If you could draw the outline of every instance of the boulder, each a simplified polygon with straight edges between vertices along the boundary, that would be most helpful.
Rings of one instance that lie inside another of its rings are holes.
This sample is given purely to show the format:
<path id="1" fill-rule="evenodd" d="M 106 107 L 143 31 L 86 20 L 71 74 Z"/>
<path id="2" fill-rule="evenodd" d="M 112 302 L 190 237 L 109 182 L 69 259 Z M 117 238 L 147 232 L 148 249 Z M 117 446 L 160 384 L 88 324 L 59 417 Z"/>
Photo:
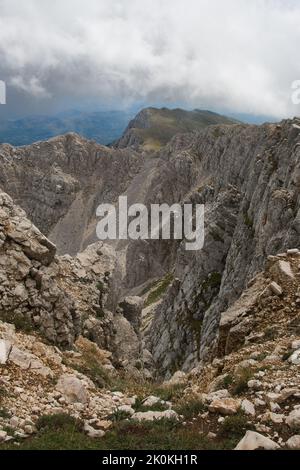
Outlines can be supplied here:
<path id="1" fill-rule="evenodd" d="M 300 427 L 300 409 L 296 409 L 296 410 L 291 411 L 286 419 L 286 422 L 291 429 L 299 429 Z"/>
<path id="2" fill-rule="evenodd" d="M 2 442 L 6 440 L 7 436 L 7 432 L 5 431 L 0 430 L 0 442 Z"/>
<path id="3" fill-rule="evenodd" d="M 223 415 L 231 415 L 236 414 L 241 405 L 241 401 L 238 399 L 229 398 L 226 398 L 222 399 L 217 399 L 213 400 L 209 406 L 209 411 L 215 413 L 219 413 Z"/>
<path id="4" fill-rule="evenodd" d="M 241 404 L 241 408 L 244 412 L 246 414 L 251 416 L 255 416 L 255 408 L 252 402 L 247 399 L 243 399 Z"/>
<path id="5" fill-rule="evenodd" d="M 288 439 L 287 443 L 286 441 L 286 446 L 291 450 L 299 450 L 300 448 L 300 435 L 295 435 Z"/>
<path id="6" fill-rule="evenodd" d="M 220 389 L 222 390 L 217 390 L 219 391 L 212 392 L 205 396 L 205 402 L 210 403 L 217 399 L 222 399 L 231 397 L 230 396 L 230 394 L 228 390 L 226 389 Z"/>
<path id="7" fill-rule="evenodd" d="M 101 438 L 105 435 L 105 433 L 102 429 L 96 430 L 91 426 L 87 423 L 85 423 L 84 426 L 84 430 L 85 432 L 88 436 L 89 437 L 94 439 Z"/>
<path id="8" fill-rule="evenodd" d="M 131 416 L 134 415 L 135 411 L 131 406 L 127 405 L 122 405 L 117 408 L 117 411 L 121 411 L 122 412 L 127 413 Z"/>
<path id="9" fill-rule="evenodd" d="M 245 435 L 241 441 L 238 444 L 235 449 L 236 450 L 241 450 L 246 451 L 259 449 L 270 450 L 275 450 L 280 448 L 280 446 L 276 443 L 270 439 L 264 436 L 263 435 L 253 431 L 247 431 Z"/>
<path id="10" fill-rule="evenodd" d="M 280 285 L 275 282 L 273 282 L 269 285 L 269 289 L 270 289 L 273 294 L 274 292 L 274 294 L 279 296 L 282 295 L 283 291 Z"/>
<path id="11" fill-rule="evenodd" d="M 165 410 L 167 411 L 157 412 L 150 411 L 146 412 L 139 412 L 135 413 L 132 417 L 132 419 L 140 422 L 143 421 L 152 421 L 164 419 L 169 419 L 178 420 L 179 418 L 177 413 L 173 410 Z"/>
<path id="12" fill-rule="evenodd" d="M 290 357 L 289 356 L 288 362 L 292 363 L 290 364 L 299 365 L 300 363 L 300 349 L 298 349 L 294 351 Z"/>
<path id="13" fill-rule="evenodd" d="M 171 378 L 167 383 L 169 385 L 178 385 L 185 384 L 187 381 L 187 375 L 185 372 L 181 371 L 176 371 Z"/>
<path id="14" fill-rule="evenodd" d="M 0 363 L 1 365 L 5 365 L 8 359 L 12 346 L 10 342 L 5 340 L 0 339 Z"/>
<path id="15" fill-rule="evenodd" d="M 162 400 L 158 397 L 154 396 L 150 396 L 143 401 L 143 406 L 147 407 L 151 407 L 150 408 L 160 403 L 162 403 Z"/>
<path id="16" fill-rule="evenodd" d="M 69 403 L 79 403 L 86 404 L 89 400 L 88 393 L 82 381 L 74 375 L 70 375 L 66 374 L 61 376 L 56 386 L 56 388 L 65 398 Z"/>

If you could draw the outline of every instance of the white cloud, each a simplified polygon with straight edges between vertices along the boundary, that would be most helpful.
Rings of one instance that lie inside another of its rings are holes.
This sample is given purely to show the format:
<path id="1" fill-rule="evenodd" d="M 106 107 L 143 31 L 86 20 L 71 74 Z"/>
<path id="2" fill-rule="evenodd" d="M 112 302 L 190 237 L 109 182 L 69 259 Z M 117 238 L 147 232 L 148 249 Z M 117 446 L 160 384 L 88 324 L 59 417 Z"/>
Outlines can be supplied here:
<path id="1" fill-rule="evenodd" d="M 38 97 L 61 96 L 87 97 L 126 103 L 141 100 L 145 101 L 180 102 L 192 107 L 215 108 L 240 112 L 281 116 L 296 114 L 298 110 L 291 101 L 291 83 L 300 78 L 300 66 L 298 58 L 300 39 L 300 6 L 298 1 L 262 0 L 148 0 L 84 0 L 0 0 L 0 79 L 2 70 L 12 86 Z"/>

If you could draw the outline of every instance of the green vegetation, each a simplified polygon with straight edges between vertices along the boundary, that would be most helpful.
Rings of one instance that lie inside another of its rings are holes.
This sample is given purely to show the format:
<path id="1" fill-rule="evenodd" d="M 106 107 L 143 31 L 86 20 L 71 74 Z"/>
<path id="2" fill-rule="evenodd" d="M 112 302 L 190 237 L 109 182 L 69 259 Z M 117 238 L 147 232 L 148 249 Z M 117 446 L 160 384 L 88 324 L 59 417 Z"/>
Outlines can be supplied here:
<path id="1" fill-rule="evenodd" d="M 252 370 L 248 368 L 244 368 L 238 375 L 234 380 L 231 390 L 232 395 L 239 395 L 248 390 L 248 382 L 253 376 L 253 370 Z"/>
<path id="2" fill-rule="evenodd" d="M 59 414 L 49 415 L 44 415 L 39 418 L 36 424 L 37 429 L 40 431 L 67 431 L 71 429 L 74 431 L 82 431 L 83 427 L 83 423 L 79 420 L 78 420 L 67 414 L 63 413 Z"/>
<path id="3" fill-rule="evenodd" d="M 223 387 L 227 389 L 232 385 L 234 380 L 232 376 L 229 374 L 227 374 L 224 378 L 223 383 Z"/>
<path id="4" fill-rule="evenodd" d="M 183 419 L 188 419 L 188 420 L 196 417 L 200 414 L 204 412 L 205 408 L 203 402 L 196 398 L 192 398 L 187 400 L 183 399 L 179 402 L 175 409 L 178 414 L 183 416 L 185 418 Z"/>
<path id="5" fill-rule="evenodd" d="M 202 429 L 199 422 L 184 427 L 179 423 L 173 420 L 162 420 L 146 423 L 141 423 L 126 421 L 119 421 L 114 423 L 112 427 L 102 439 L 92 439 L 88 437 L 82 432 L 81 423 L 66 415 L 59 415 L 57 416 L 45 416 L 40 419 L 39 428 L 40 430 L 39 434 L 24 441 L 20 441 L 18 446 L 10 443 L 1 445 L 0 450 L 10 450 L 14 449 L 23 450 L 118 450 L 122 449 L 127 450 L 179 450 L 184 449 L 189 450 L 205 450 L 223 448 L 229 448 L 232 444 L 230 439 L 227 443 L 224 439 L 219 442 L 214 442 L 208 439 L 205 435 L 200 433 Z"/>
<path id="6" fill-rule="evenodd" d="M 180 109 L 175 109 L 171 110 L 166 108 L 159 109 L 153 108 L 147 108 L 148 118 L 148 126 L 145 128 L 135 128 L 135 132 L 145 149 L 156 151 L 169 142 L 176 134 L 196 131 L 201 129 L 210 125 L 223 124 L 235 124 L 238 122 L 229 118 L 212 112 L 199 110 L 187 111 Z M 214 130 L 214 135 L 216 138 L 222 135 L 220 129 L 216 128 Z"/>
<path id="7" fill-rule="evenodd" d="M 21 331 L 25 333 L 30 333 L 35 330 L 35 328 L 31 321 L 32 320 L 25 315 L 19 314 L 13 311 L 1 311 L 0 313 L 0 317 L 2 321 L 9 323 L 14 325 L 17 331 Z"/>
<path id="8" fill-rule="evenodd" d="M 225 418 L 219 429 L 218 433 L 218 437 L 226 439 L 236 439 L 238 440 L 242 438 L 247 430 L 252 429 L 252 426 L 248 422 L 246 415 L 241 411 L 235 415 L 229 416 Z"/>
<path id="9" fill-rule="evenodd" d="M 144 398 L 138 397 L 134 406 L 132 407 L 134 408 L 136 412 L 140 412 L 153 411 L 153 412 L 158 411 L 164 411 L 168 409 L 168 407 L 166 404 L 159 402 L 152 406 L 144 406 L 143 404 Z"/>
<path id="10" fill-rule="evenodd" d="M 65 365 L 70 366 L 91 379 L 97 387 L 102 388 L 106 387 L 111 385 L 112 379 L 104 368 L 102 367 L 97 358 L 96 346 L 93 346 L 91 350 L 87 350 L 82 353 L 82 357 L 80 358 L 80 362 L 72 361 L 72 359 L 64 359 Z"/>
<path id="11" fill-rule="evenodd" d="M 169 273 L 164 277 L 164 278 L 156 282 L 151 291 L 145 303 L 145 307 L 147 307 L 158 301 L 163 295 L 166 291 L 167 289 L 174 279 L 173 274 Z"/>
<path id="12" fill-rule="evenodd" d="M 5 419 L 10 418 L 11 415 L 10 415 L 9 411 L 5 408 L 0 408 L 0 418 L 1 418 Z"/>

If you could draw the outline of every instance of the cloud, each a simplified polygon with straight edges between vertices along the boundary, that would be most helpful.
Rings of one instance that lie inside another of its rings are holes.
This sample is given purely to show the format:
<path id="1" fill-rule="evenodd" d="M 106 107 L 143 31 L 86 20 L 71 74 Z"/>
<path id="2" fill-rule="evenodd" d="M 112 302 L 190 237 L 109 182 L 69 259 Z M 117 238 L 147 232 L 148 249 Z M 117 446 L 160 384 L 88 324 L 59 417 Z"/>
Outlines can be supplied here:
<path id="1" fill-rule="evenodd" d="M 149 102 L 176 103 L 180 102 L 190 107 L 222 109 L 237 112 L 271 115 L 277 117 L 297 114 L 298 109 L 291 101 L 291 83 L 300 78 L 300 67 L 298 57 L 300 38 L 300 6 L 298 1 L 262 0 L 184 0 L 73 0 L 0 0 L 0 79 L 4 78 L 11 88 L 49 103 L 67 96 L 77 102 L 86 99 L 115 103 L 120 106 L 140 101 Z"/>

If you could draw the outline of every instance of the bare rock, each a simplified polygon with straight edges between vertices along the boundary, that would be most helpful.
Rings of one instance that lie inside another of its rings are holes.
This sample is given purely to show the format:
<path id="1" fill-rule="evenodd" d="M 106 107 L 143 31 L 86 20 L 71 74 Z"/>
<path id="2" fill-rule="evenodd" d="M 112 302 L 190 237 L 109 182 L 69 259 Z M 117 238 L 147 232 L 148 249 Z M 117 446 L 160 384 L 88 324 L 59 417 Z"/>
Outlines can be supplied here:
<path id="1" fill-rule="evenodd" d="M 235 449 L 236 450 L 243 450 L 245 451 L 261 449 L 268 450 L 276 450 L 280 448 L 280 446 L 276 443 L 270 439 L 264 436 L 263 435 L 253 431 L 247 431 L 245 435 L 241 441 L 238 444 Z"/>
<path id="2" fill-rule="evenodd" d="M 231 415 L 236 414 L 241 405 L 241 401 L 237 399 L 229 398 L 226 398 L 222 399 L 217 399 L 213 400 L 209 406 L 209 411 L 215 413 L 219 413 L 223 415 Z"/>
<path id="3" fill-rule="evenodd" d="M 66 374 L 66 375 L 61 376 L 56 386 L 56 388 L 66 399 L 69 403 L 79 403 L 86 404 L 89 400 L 89 396 L 87 391 L 82 381 L 75 376 Z"/>

